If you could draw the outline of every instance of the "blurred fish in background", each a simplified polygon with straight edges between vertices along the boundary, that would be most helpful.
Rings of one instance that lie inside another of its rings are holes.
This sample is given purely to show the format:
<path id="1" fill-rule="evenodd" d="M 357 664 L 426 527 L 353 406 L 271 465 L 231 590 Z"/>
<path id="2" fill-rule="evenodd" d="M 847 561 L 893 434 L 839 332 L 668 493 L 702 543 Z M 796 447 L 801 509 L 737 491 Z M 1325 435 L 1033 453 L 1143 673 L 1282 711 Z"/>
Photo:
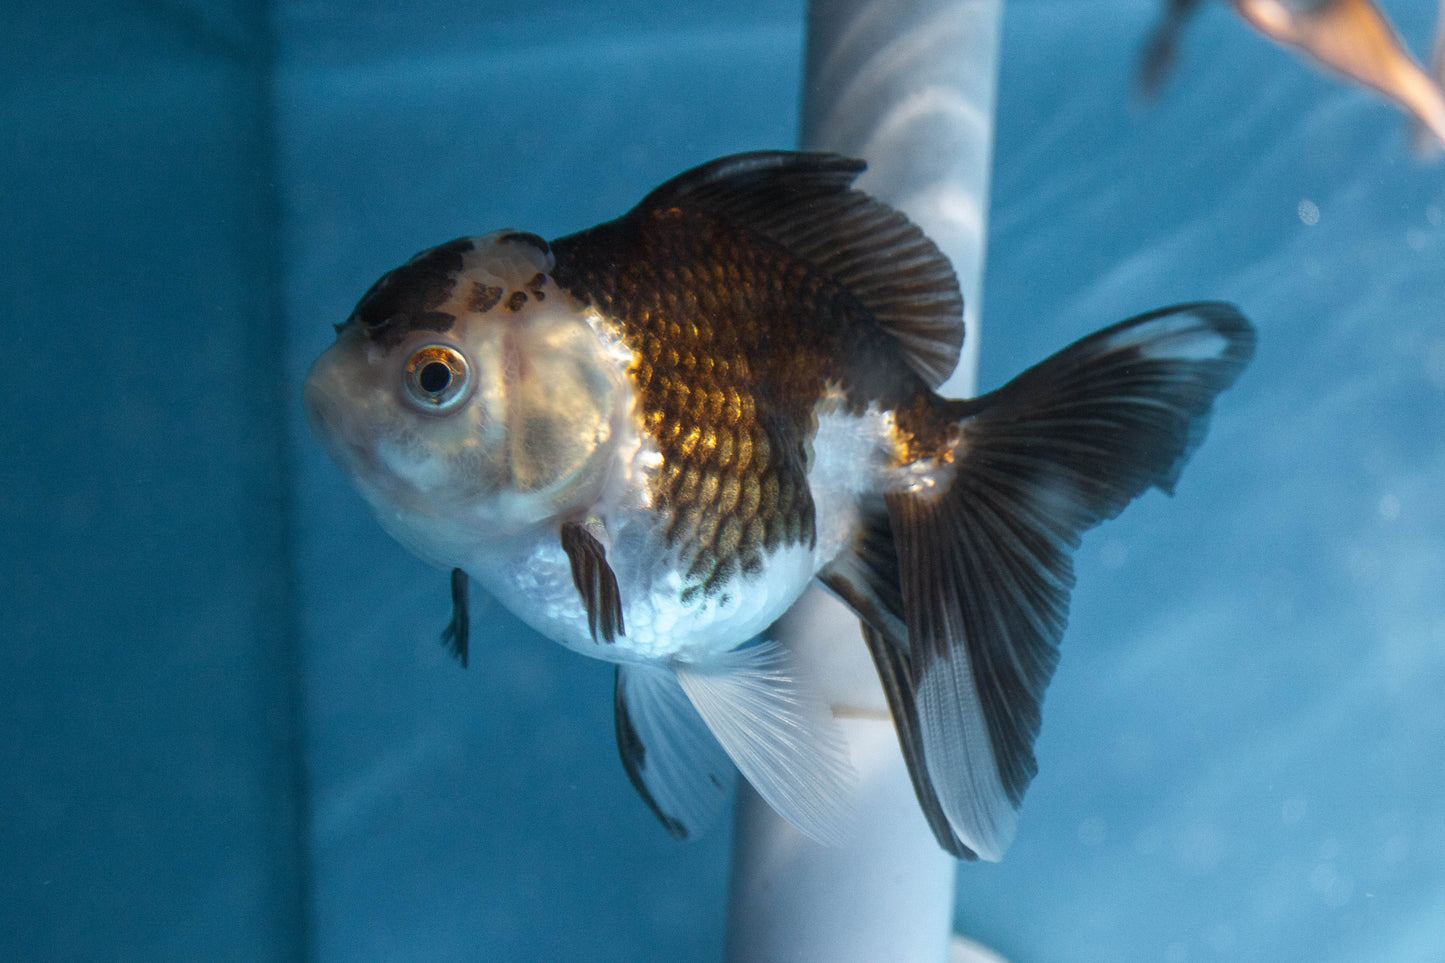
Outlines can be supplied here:
<path id="1" fill-rule="evenodd" d="M 1436 152 L 1445 142 L 1445 96 L 1441 84 L 1441 43 L 1438 27 L 1433 77 L 1413 58 L 1384 12 L 1370 0 L 1228 0 L 1235 13 L 1258 32 L 1279 45 L 1297 50 L 1307 62 L 1373 90 L 1411 116 L 1415 124 L 1414 145 L 1421 156 Z M 1203 0 L 1167 0 L 1165 14 L 1144 50 L 1137 89 L 1144 98 L 1156 96 L 1177 59 L 1179 39 L 1187 22 L 1199 9 Z"/>
<path id="2" fill-rule="evenodd" d="M 1437 18 L 1430 74 L 1439 89 L 1445 90 L 1445 0 L 1441 0 L 1440 8 Z M 1417 119 L 1414 123 L 1412 131 L 1412 145 L 1418 156 L 1436 156 L 1442 151 L 1442 144 L 1437 135 L 1432 135 L 1432 130 Z"/>

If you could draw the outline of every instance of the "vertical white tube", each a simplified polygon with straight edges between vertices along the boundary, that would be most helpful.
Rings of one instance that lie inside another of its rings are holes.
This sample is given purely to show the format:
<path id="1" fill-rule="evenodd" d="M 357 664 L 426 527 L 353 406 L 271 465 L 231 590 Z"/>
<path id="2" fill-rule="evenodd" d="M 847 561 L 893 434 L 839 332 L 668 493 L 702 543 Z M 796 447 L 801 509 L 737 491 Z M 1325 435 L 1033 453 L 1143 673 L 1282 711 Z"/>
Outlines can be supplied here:
<path id="1" fill-rule="evenodd" d="M 959 365 L 943 393 L 963 397 L 975 393 L 989 178 L 991 171 L 998 50 L 1004 0 L 815 0 L 810 4 L 801 129 L 801 149 L 830 151 L 863 158 L 869 165 L 858 186 L 909 215 L 952 261 L 964 297 L 967 334 Z"/>
<path id="2" fill-rule="evenodd" d="M 854 615 L 824 591 L 814 588 L 779 622 L 780 639 L 791 647 L 805 677 L 820 682 L 842 726 L 860 777 L 857 833 L 846 847 L 826 848 L 805 839 L 743 784 L 738 807 L 729 913 L 727 959 L 731 963 L 870 963 L 881 960 L 928 963 L 981 958 L 951 944 L 955 861 L 940 849 L 919 811 L 885 701 Z M 979 316 L 1002 0 L 812 0 L 809 13 L 801 147 L 864 158 L 870 165 L 859 186 L 903 211 L 931 237 L 952 261 L 964 294 L 967 331 L 962 358 L 944 393 L 970 395 L 976 386 Z"/>

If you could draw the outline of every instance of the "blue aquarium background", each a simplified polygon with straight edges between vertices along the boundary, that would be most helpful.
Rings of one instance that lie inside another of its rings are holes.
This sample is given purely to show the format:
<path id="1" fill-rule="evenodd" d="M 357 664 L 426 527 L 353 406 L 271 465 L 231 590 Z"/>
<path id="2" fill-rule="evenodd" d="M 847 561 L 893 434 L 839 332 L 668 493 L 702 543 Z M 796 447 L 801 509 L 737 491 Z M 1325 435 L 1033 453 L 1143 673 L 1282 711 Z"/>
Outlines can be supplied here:
<path id="1" fill-rule="evenodd" d="M 631 790 L 613 748 L 610 668 L 548 644 L 484 597 L 475 605 L 471 669 L 462 671 L 436 641 L 449 612 L 446 580 L 391 542 L 305 431 L 299 381 L 368 284 L 421 247 L 511 226 L 554 237 L 618 215 L 664 178 L 722 153 L 796 144 L 804 7 L 800 1 L 504 3 L 141 0 L 9 0 L 0 11 L 0 854 L 0 961 L 721 960 L 729 832 L 686 846 L 669 839 Z M 1084 540 L 1062 662 L 1046 700 L 1037 776 L 1005 862 L 959 868 L 957 927 L 1019 963 L 1038 961 L 1437 961 L 1445 959 L 1445 165 L 1416 163 L 1404 119 L 1363 92 L 1331 83 L 1248 31 L 1220 4 L 1202 11 L 1160 100 L 1145 108 L 1131 94 L 1138 54 L 1161 9 L 1157 0 L 1015 0 L 1004 17 L 984 306 L 981 386 L 991 388 L 1088 331 L 1162 304 L 1207 297 L 1237 301 L 1260 327 L 1258 359 L 1217 406 L 1210 434 L 1172 499 L 1153 492 Z M 1385 2 L 1415 52 L 1429 51 L 1435 3 Z"/>

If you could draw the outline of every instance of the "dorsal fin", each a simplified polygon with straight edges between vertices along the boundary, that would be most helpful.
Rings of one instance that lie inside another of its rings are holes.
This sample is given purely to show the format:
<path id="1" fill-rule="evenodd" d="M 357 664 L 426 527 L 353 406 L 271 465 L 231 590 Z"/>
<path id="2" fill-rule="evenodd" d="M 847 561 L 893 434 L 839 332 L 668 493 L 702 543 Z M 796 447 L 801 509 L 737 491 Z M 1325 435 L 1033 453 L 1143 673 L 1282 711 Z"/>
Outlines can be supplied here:
<path id="1" fill-rule="evenodd" d="M 950 262 L 922 232 L 899 212 L 850 186 L 867 166 L 863 161 L 830 154 L 773 151 L 732 155 L 695 168 L 658 187 L 639 204 L 633 214 L 676 207 L 700 209 L 726 217 L 777 242 L 849 290 L 870 310 L 882 328 L 897 339 L 909 366 L 933 388 L 941 384 L 955 368 L 964 339 L 962 298 Z"/>

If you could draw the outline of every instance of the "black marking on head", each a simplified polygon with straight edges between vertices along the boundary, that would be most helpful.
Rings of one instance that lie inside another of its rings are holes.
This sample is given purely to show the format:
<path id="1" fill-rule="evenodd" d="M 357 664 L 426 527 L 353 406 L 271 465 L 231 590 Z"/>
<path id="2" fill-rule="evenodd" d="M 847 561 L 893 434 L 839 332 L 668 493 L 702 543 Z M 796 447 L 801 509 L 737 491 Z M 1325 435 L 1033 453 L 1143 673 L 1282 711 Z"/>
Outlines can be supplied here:
<path id="1" fill-rule="evenodd" d="M 547 241 L 538 235 L 528 232 L 509 232 L 498 237 L 499 243 L 522 243 L 533 247 L 545 255 L 550 256 L 552 252 Z"/>
<path id="2" fill-rule="evenodd" d="M 520 310 L 525 304 L 527 300 L 527 296 L 525 292 L 521 291 L 516 291 L 511 294 L 506 303 L 509 310 L 515 312 Z"/>
<path id="3" fill-rule="evenodd" d="M 449 299 L 463 265 L 463 254 L 473 249 L 472 240 L 461 238 L 418 254 L 407 263 L 383 276 L 362 298 L 345 325 L 357 323 L 363 326 L 369 338 L 387 348 L 398 345 L 408 333 L 419 330 L 447 332 L 456 322 L 454 314 L 434 310 Z"/>
<path id="4" fill-rule="evenodd" d="M 469 310 L 479 313 L 485 313 L 495 306 L 501 299 L 503 292 L 503 288 L 495 285 L 487 285 L 480 282 L 474 282 L 467 303 Z"/>
<path id="5" fill-rule="evenodd" d="M 541 301 L 545 299 L 545 292 L 542 290 L 546 282 L 546 275 L 539 271 L 526 285 L 528 291 L 536 300 Z"/>

